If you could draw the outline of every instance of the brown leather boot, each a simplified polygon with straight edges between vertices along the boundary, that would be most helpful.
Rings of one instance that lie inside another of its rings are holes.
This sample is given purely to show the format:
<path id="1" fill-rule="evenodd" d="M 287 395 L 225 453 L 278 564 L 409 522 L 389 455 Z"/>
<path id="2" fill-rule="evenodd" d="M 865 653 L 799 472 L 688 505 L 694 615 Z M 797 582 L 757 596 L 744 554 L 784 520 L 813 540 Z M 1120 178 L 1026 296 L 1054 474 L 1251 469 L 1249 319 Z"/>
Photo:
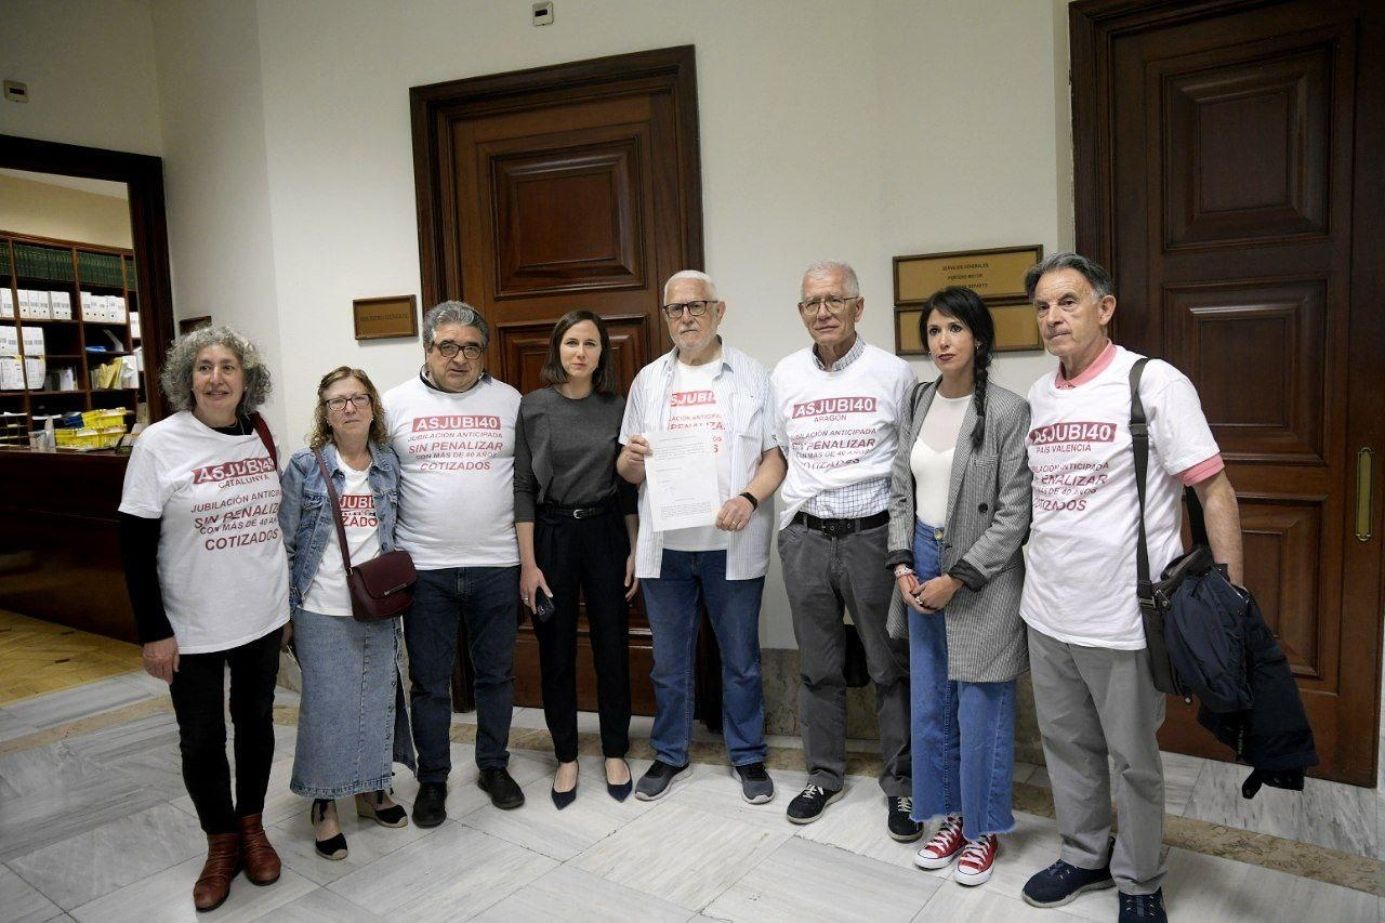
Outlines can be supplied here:
<path id="1" fill-rule="evenodd" d="M 280 858 L 268 840 L 262 824 L 262 816 L 257 814 L 238 818 L 240 830 L 242 862 L 248 879 L 254 884 L 262 886 L 272 884 L 279 879 L 281 871 Z"/>
<path id="2" fill-rule="evenodd" d="M 237 832 L 208 835 L 208 856 L 193 890 L 194 905 L 197 911 L 204 912 L 213 910 L 220 906 L 227 898 L 231 881 L 241 868 L 241 834 Z"/>

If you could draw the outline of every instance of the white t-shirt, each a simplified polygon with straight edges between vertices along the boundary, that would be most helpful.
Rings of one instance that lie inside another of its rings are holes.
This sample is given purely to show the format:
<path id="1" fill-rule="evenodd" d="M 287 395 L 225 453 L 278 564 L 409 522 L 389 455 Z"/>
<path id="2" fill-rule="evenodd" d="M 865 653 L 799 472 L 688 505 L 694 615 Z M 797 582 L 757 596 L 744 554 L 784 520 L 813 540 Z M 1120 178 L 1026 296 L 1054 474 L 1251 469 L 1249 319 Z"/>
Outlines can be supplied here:
<path id="1" fill-rule="evenodd" d="M 136 441 L 126 470 L 119 512 L 148 519 L 162 518 L 158 555 L 159 582 L 164 606 L 181 654 L 199 654 L 230 649 L 261 637 L 288 621 L 289 613 L 289 571 L 278 519 L 281 494 L 279 475 L 259 435 L 231 436 L 215 431 L 184 410 L 152 425 Z"/>
<path id="2" fill-rule="evenodd" d="M 667 428 L 704 431 L 711 432 L 716 455 L 718 487 L 723 502 L 731 497 L 730 454 L 725 442 L 725 409 L 721 406 L 714 384 L 720 365 L 720 357 L 697 366 L 676 361 L 667 411 Z M 662 544 L 665 549 L 686 552 L 726 550 L 730 533 L 711 526 L 665 531 Z"/>
<path id="3" fill-rule="evenodd" d="M 401 462 L 396 542 L 410 554 L 417 568 L 428 570 L 458 567 L 516 566 L 519 562 L 513 515 L 513 482 L 515 427 L 521 395 L 513 388 L 486 375 L 466 392 L 454 393 L 434 389 L 416 377 L 390 390 L 383 397 L 391 442 Z"/>
<path id="4" fill-rule="evenodd" d="M 779 361 L 771 376 L 775 405 L 777 438 L 789 465 L 780 493 L 783 504 L 778 527 L 785 528 L 806 501 L 817 494 L 868 481 L 889 479 L 897 444 L 898 420 L 916 376 L 907 362 L 868 343 L 862 355 L 844 369 L 829 372 L 819 367 L 809 346 Z"/>
<path id="5" fill-rule="evenodd" d="M 910 455 L 910 463 L 915 485 L 916 520 L 926 525 L 941 527 L 946 525 L 952 466 L 956 447 L 967 408 L 973 399 L 971 394 L 955 398 L 947 398 L 935 392 Z"/>
<path id="6" fill-rule="evenodd" d="M 338 463 L 345 477 L 344 489 L 338 498 L 352 566 L 358 565 L 379 556 L 381 547 L 373 495 L 368 478 L 368 470 L 354 470 L 338 455 Z M 336 529 L 334 525 L 328 532 L 328 537 L 317 572 L 302 602 L 302 608 L 311 612 L 335 616 L 351 616 L 353 612 Z"/>
<path id="7" fill-rule="evenodd" d="M 1044 375 L 1028 392 L 1033 422 L 1027 438 L 1028 463 L 1033 473 L 1033 514 L 1021 614 L 1029 626 L 1065 643 L 1124 650 L 1143 649 L 1145 641 L 1136 594 L 1136 556 L 1139 512 L 1129 420 L 1130 410 L 1129 371 L 1139 355 L 1119 347 L 1109 366 L 1089 381 L 1072 388 L 1057 388 L 1055 375 Z M 1140 391 L 1150 434 L 1146 524 L 1151 575 L 1156 579 L 1166 565 L 1183 552 L 1180 534 L 1182 484 L 1177 475 L 1219 454 L 1190 379 L 1169 364 L 1155 359 L 1144 368 Z"/>

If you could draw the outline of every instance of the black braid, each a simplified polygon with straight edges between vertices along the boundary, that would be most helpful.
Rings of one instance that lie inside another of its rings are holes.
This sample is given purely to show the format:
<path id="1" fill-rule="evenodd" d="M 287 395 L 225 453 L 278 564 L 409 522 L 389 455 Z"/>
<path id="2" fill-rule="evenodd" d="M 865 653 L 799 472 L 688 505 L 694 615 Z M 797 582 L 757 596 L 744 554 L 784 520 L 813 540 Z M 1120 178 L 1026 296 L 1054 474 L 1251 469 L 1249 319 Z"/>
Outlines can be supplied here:
<path id="1" fill-rule="evenodd" d="M 986 391 L 989 375 L 990 353 L 989 344 L 978 343 L 974 368 L 974 381 L 973 406 L 976 417 L 976 423 L 971 434 L 973 449 L 979 449 L 984 441 L 985 424 Z"/>

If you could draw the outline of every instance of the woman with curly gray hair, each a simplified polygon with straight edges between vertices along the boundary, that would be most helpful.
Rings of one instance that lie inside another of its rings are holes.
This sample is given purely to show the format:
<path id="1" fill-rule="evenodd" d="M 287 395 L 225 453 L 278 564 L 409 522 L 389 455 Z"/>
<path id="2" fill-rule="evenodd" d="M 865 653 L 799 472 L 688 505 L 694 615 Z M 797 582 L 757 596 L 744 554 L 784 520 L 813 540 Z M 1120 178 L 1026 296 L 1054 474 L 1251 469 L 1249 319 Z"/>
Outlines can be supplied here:
<path id="1" fill-rule="evenodd" d="M 227 326 L 196 330 L 172 344 L 160 381 L 176 412 L 146 429 L 137 440 L 127 467 L 119 513 L 122 555 L 146 672 L 168 683 L 179 728 L 183 776 L 209 844 L 208 857 L 192 893 L 197 911 L 212 910 L 225 900 L 232 880 L 242 867 L 251 883 L 264 886 L 279 879 L 280 861 L 264 832 L 261 817 L 274 747 L 272 709 L 282 628 L 289 616 L 289 574 L 278 517 L 281 495 L 276 448 L 266 425 L 255 411 L 270 391 L 270 377 L 252 343 Z M 230 712 L 235 728 L 236 791 L 233 803 L 227 755 L 223 692 L 227 667 L 231 673 Z"/>

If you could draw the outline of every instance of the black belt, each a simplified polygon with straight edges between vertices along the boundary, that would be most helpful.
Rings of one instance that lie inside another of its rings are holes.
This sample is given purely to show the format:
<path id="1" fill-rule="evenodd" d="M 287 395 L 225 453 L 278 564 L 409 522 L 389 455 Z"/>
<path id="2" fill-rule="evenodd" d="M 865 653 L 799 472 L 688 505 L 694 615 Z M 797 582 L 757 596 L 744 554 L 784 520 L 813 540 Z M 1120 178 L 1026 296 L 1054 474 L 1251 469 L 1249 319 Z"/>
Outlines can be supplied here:
<path id="1" fill-rule="evenodd" d="M 610 501 L 598 505 L 585 507 L 564 507 L 552 504 L 544 504 L 539 507 L 539 512 L 577 520 L 589 519 L 606 513 L 613 507 Z"/>
<path id="2" fill-rule="evenodd" d="M 852 519 L 823 519 L 801 511 L 793 517 L 792 522 L 801 524 L 808 528 L 834 538 L 872 529 L 887 524 L 889 520 L 888 510 L 867 517 Z"/>

